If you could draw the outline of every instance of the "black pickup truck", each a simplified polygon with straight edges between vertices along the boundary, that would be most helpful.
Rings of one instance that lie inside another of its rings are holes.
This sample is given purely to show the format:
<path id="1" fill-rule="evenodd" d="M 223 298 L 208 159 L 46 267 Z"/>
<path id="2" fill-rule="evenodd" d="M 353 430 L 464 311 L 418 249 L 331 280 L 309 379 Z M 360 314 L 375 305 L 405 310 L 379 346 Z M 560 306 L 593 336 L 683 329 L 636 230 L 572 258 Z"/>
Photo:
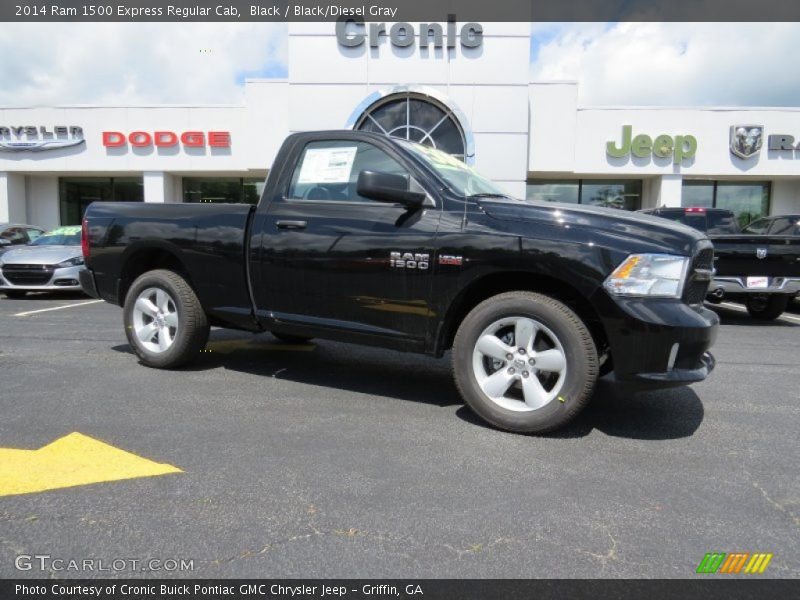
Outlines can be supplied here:
<path id="1" fill-rule="evenodd" d="M 514 200 L 460 160 L 432 148 L 371 133 L 334 131 L 293 134 L 285 141 L 270 172 L 259 205 L 92 203 L 85 214 L 83 244 L 87 266 L 81 280 L 85 292 L 124 307 L 124 326 L 132 348 L 145 366 L 175 368 L 196 357 L 206 344 L 210 325 L 274 334 L 278 339 L 295 342 L 316 337 L 441 356 L 450 348 L 455 381 L 465 401 L 482 418 L 500 428 L 522 432 L 542 432 L 560 427 L 577 415 L 591 397 L 598 376 L 608 373 L 637 387 L 672 387 L 704 380 L 715 364 L 708 350 L 717 335 L 718 317 L 702 305 L 712 274 L 713 247 L 705 235 L 683 225 L 620 211 Z"/>
<path id="2" fill-rule="evenodd" d="M 741 231 L 732 211 L 718 208 L 690 207 L 685 208 L 664 207 L 641 211 L 685 224 L 707 234 L 713 243 L 715 256 L 713 281 L 709 288 L 708 300 L 714 304 L 726 299 L 744 303 L 749 313 L 755 320 L 775 320 L 786 310 L 789 301 L 800 293 L 800 238 L 791 231 L 791 227 L 785 227 L 777 234 L 772 233 L 771 223 L 774 219 L 759 219 Z"/>

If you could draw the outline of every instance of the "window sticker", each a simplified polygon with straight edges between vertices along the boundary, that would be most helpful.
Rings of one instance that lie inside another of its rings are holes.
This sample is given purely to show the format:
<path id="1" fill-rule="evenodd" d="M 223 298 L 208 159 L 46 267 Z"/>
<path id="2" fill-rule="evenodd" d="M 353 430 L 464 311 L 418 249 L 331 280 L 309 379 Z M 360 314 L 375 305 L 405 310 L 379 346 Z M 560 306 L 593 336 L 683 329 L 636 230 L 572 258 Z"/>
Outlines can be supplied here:
<path id="1" fill-rule="evenodd" d="M 298 184 L 319 183 L 345 183 L 349 182 L 357 149 L 356 145 L 351 147 L 317 148 L 306 149 L 298 180 Z"/>

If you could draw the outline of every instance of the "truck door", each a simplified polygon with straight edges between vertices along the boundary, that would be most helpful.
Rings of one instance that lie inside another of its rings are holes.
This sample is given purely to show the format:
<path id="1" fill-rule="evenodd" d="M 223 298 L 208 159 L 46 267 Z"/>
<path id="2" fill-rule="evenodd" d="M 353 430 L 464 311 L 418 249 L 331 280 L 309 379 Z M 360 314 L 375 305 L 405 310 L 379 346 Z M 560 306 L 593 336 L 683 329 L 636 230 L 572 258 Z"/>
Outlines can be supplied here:
<path id="1" fill-rule="evenodd" d="M 271 304 L 257 307 L 271 312 L 274 319 L 342 332 L 342 339 L 372 337 L 395 338 L 400 346 L 422 346 L 432 316 L 430 296 L 435 239 L 442 206 L 410 210 L 403 206 L 364 198 L 357 194 L 358 173 L 365 170 L 409 176 L 412 188 L 424 191 L 412 174 L 413 166 L 388 143 L 384 147 L 361 139 L 327 139 L 307 142 L 300 152 L 294 169 L 286 169 L 283 197 L 274 197 L 262 221 L 260 273 L 262 287 Z"/>

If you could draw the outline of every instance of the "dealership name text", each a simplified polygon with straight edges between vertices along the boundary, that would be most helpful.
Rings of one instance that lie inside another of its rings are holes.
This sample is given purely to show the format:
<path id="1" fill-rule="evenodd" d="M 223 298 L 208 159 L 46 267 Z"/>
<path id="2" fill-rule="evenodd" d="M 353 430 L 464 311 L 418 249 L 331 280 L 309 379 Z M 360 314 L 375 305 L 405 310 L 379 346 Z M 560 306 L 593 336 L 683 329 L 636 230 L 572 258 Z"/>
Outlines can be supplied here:
<path id="1" fill-rule="evenodd" d="M 282 596 L 317 596 L 322 598 L 333 596 L 343 597 L 351 593 L 360 594 L 364 596 L 400 596 L 397 586 L 384 584 L 365 584 L 359 589 L 354 589 L 343 586 L 314 585 L 248 584 L 237 585 L 213 584 L 208 585 L 198 584 L 121 584 L 99 585 L 73 584 L 60 583 L 49 585 L 37 585 L 15 584 L 15 596 L 42 596 L 49 593 L 54 596 L 83 597 L 92 597 L 111 596 L 116 594 L 141 598 L 146 597 L 159 598 L 165 596 Z M 404 591 L 407 596 L 424 595 L 421 585 L 416 584 L 407 584 Z"/>

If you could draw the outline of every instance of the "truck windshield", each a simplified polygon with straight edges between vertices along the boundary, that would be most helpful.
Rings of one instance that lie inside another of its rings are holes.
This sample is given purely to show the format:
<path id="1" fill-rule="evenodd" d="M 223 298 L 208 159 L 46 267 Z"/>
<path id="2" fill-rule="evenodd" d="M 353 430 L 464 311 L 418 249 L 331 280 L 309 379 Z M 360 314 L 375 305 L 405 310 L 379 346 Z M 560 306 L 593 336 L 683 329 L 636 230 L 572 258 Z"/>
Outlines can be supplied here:
<path id="1" fill-rule="evenodd" d="M 455 157 L 440 150 L 419 144 L 401 140 L 402 144 L 429 165 L 446 181 L 450 189 L 460 195 L 467 197 L 471 196 L 510 197 L 505 192 L 490 180 Z"/>

